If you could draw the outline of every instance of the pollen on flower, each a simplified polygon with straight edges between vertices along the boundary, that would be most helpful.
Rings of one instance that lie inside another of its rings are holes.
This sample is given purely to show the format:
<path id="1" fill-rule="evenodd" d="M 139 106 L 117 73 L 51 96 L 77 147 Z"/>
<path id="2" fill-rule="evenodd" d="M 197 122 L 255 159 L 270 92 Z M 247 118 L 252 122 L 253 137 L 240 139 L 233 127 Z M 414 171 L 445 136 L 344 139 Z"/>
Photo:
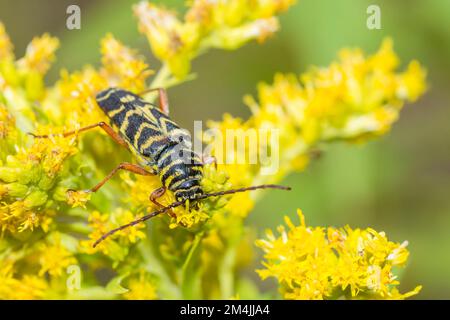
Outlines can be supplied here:
<path id="1" fill-rule="evenodd" d="M 49 177 L 53 177 L 61 171 L 64 161 L 69 157 L 77 153 L 76 142 L 74 138 L 65 138 L 60 136 L 56 136 L 49 139 L 36 139 L 34 143 L 27 153 L 26 156 L 29 161 L 35 161 L 40 163 L 44 171 Z M 20 154 L 19 158 L 26 155 Z"/>
<path id="2" fill-rule="evenodd" d="M 139 225 L 135 226 L 120 231 L 120 235 L 128 240 L 129 243 L 136 243 L 139 239 L 143 239 L 146 235 L 141 229 L 145 228 L 143 223 Z M 135 215 L 131 212 L 126 210 L 117 210 L 113 216 L 113 223 L 116 223 L 118 226 L 126 224 L 140 217 Z"/>
<path id="3" fill-rule="evenodd" d="M 59 45 L 59 39 L 52 37 L 47 33 L 39 37 L 34 38 L 28 46 L 26 50 L 25 56 L 20 60 L 18 62 L 18 66 L 26 70 L 32 70 L 37 72 L 41 74 L 45 74 L 49 68 L 52 61 L 54 60 L 55 56 L 54 54 Z"/>
<path id="4" fill-rule="evenodd" d="M 407 242 L 400 244 L 389 241 L 384 233 L 369 228 L 364 230 L 347 227 L 341 229 L 316 227 L 312 228 L 305 225 L 303 213 L 299 210 L 298 214 L 302 222 L 299 227 L 295 225 L 286 217 L 287 231 L 282 225 L 278 229 L 280 236 L 275 236 L 270 229 L 267 233 L 267 239 L 257 240 L 256 245 L 265 251 L 263 264 L 265 268 L 257 271 L 261 278 L 275 277 L 280 285 L 280 291 L 286 299 L 323 299 L 342 296 L 349 298 L 392 299 L 402 299 L 418 293 L 420 286 L 405 294 L 401 294 L 394 288 L 400 284 L 393 273 L 393 266 L 402 266 L 406 262 L 408 254 L 406 247 Z"/>
<path id="5" fill-rule="evenodd" d="M 225 114 L 221 122 L 208 122 L 208 127 L 221 133 L 225 137 L 228 129 L 246 131 L 251 130 L 276 129 L 279 134 L 277 144 L 280 150 L 279 169 L 276 174 L 260 176 L 261 165 L 242 165 L 229 155 L 253 156 L 248 143 L 240 150 L 228 148 L 226 154 L 223 148 L 225 144 L 212 133 L 210 139 L 213 143 L 212 153 L 219 159 L 228 161 L 220 168 L 227 172 L 233 185 L 248 185 L 266 183 L 277 183 L 291 171 L 303 169 L 317 150 L 317 146 L 321 143 L 337 140 L 353 142 L 358 141 L 365 141 L 369 138 L 386 133 L 399 117 L 399 113 L 405 102 L 415 100 L 426 91 L 426 72 L 417 61 L 411 62 L 406 71 L 397 72 L 399 61 L 393 49 L 392 40 L 386 39 L 375 54 L 367 56 L 359 49 L 342 49 L 339 55 L 339 60 L 324 68 L 313 67 L 301 76 L 276 74 L 273 84 L 259 84 L 258 89 L 258 100 L 246 95 L 244 101 L 249 107 L 252 114 L 248 119 L 244 120 Z M 261 146 L 270 150 L 270 144 Z"/>
<path id="6" fill-rule="evenodd" d="M 41 267 L 39 273 L 40 277 L 46 273 L 50 274 L 51 276 L 58 277 L 62 275 L 65 271 L 68 266 L 76 263 L 77 262 L 75 258 L 71 252 L 62 244 L 61 237 L 59 233 L 54 234 L 49 236 L 47 242 L 39 245 L 39 253 L 40 251 L 39 262 Z"/>
<path id="7" fill-rule="evenodd" d="M 132 50 L 125 46 L 110 34 L 108 34 L 101 42 L 102 63 L 107 77 L 110 79 L 109 86 L 116 87 L 129 88 L 133 91 L 137 92 L 145 90 L 145 79 L 154 72 L 149 69 L 149 66 L 144 62 L 143 58 L 138 56 L 135 51 Z"/>
<path id="8" fill-rule="evenodd" d="M 189 209 L 189 200 L 185 207 L 179 207 L 174 209 L 175 217 L 171 219 L 170 228 L 175 228 L 179 226 L 183 226 L 187 228 L 192 228 L 190 227 L 196 226 L 210 218 L 210 213 L 203 210 L 202 206 L 198 209 Z"/>
<path id="9" fill-rule="evenodd" d="M 58 197 L 57 194 L 62 182 L 61 178 L 64 162 L 77 152 L 74 139 L 66 139 L 56 136 L 49 139 L 33 139 L 27 148 L 17 146 L 17 141 L 25 140 L 23 134 L 16 126 L 15 121 L 6 116 L 6 122 L 0 121 L 8 126 L 8 135 L 5 140 L 0 140 L 3 151 L 8 152 L 5 156 L 0 151 L 0 183 L 2 191 L 2 201 L 0 205 L 0 225 L 3 232 L 20 233 L 29 230 L 33 231 L 38 227 L 48 232 L 48 226 L 55 214 L 55 210 L 51 206 Z M 10 136 L 20 140 L 11 140 Z"/>
<path id="10" fill-rule="evenodd" d="M 9 135 L 15 133 L 15 119 L 7 110 L 5 106 L 0 103 L 0 144 L 3 144 L 2 140 L 7 139 Z"/>
<path id="11" fill-rule="evenodd" d="M 104 234 L 112 229 L 128 223 L 140 217 L 140 214 L 134 214 L 128 210 L 122 209 L 120 207 L 109 213 L 101 213 L 97 211 L 90 213 L 88 220 L 91 231 L 89 235 L 89 240 L 82 240 L 80 243 L 80 250 L 88 254 L 92 254 L 100 252 L 110 257 L 115 261 L 121 261 L 127 253 L 127 246 L 138 241 L 138 240 L 146 237 L 146 234 L 141 230 L 146 226 L 142 223 L 122 230 L 113 236 L 100 243 L 97 247 L 93 248 L 94 242 L 100 238 Z"/>
<path id="12" fill-rule="evenodd" d="M 75 190 L 69 190 L 66 192 L 67 198 L 67 203 L 73 207 L 73 208 L 78 207 L 86 208 L 86 204 L 91 198 L 92 194 L 90 192 L 82 191 L 84 190 L 79 191 Z"/>
<path id="13" fill-rule="evenodd" d="M 172 72 L 180 77 L 186 75 L 189 69 L 190 50 L 197 40 L 195 35 L 191 34 L 190 30 L 184 26 L 182 22 L 176 17 L 175 13 L 146 2 L 141 2 L 134 6 L 134 13 L 138 19 L 140 32 L 146 35 L 149 42 L 156 57 L 168 63 L 171 67 Z"/>
<path id="14" fill-rule="evenodd" d="M 254 1 L 244 0 L 222 1 L 196 0 L 190 2 L 184 19 L 179 19 L 175 13 L 147 2 L 141 2 L 134 6 L 134 12 L 139 21 L 140 31 L 145 34 L 156 56 L 161 60 L 168 64 L 173 74 L 181 79 L 189 73 L 191 61 L 200 53 L 210 48 L 235 49 L 250 41 L 255 39 L 261 42 L 278 30 L 278 21 L 275 16 L 290 7 L 295 1 L 290 0 L 286 1 L 271 0 L 267 1 Z"/>
<path id="15" fill-rule="evenodd" d="M 46 196 L 36 201 L 40 201 L 40 205 L 33 207 L 35 203 L 30 204 L 25 202 L 24 200 L 20 200 L 10 203 L 3 202 L 0 206 L 0 228 L 3 233 L 7 231 L 14 234 L 29 230 L 33 231 L 36 227 L 40 226 L 44 229 L 47 229 L 48 221 L 54 216 L 54 212 L 50 210 L 41 209 L 42 205 L 46 202 L 47 198 Z"/>

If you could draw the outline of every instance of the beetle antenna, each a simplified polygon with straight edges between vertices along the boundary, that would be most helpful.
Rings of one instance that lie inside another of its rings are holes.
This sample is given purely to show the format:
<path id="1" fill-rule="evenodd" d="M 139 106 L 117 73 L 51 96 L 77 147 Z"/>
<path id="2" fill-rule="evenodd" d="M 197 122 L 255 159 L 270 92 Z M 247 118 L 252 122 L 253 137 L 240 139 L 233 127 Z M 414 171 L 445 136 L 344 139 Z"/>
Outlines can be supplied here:
<path id="1" fill-rule="evenodd" d="M 111 230 L 104 234 L 98 239 L 97 239 L 93 245 L 94 248 L 103 241 L 110 236 L 117 232 L 127 228 L 146 221 L 154 217 L 166 212 L 171 209 L 185 204 L 186 200 L 182 201 L 177 201 L 165 207 L 158 210 L 154 211 L 149 214 L 135 220 L 134 220 L 127 224 L 122 225 L 116 228 Z M 232 194 L 239 193 L 261 189 L 272 189 L 285 190 L 289 191 L 292 188 L 285 186 L 270 184 L 261 185 L 234 189 L 216 192 L 200 195 L 190 200 L 200 200 L 212 197 Z"/>

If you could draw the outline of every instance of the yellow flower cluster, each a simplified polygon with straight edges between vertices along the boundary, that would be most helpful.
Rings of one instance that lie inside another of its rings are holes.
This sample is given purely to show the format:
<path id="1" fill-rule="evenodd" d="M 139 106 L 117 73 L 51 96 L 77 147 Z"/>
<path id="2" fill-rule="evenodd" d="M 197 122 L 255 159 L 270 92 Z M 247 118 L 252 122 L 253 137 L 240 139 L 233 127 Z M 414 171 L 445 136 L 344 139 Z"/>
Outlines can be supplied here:
<path id="1" fill-rule="evenodd" d="M 339 140 L 350 141 L 361 141 L 373 136 L 384 134 L 398 118 L 399 112 L 406 101 L 414 101 L 423 94 L 426 88 L 425 77 L 426 73 L 417 61 L 412 61 L 405 71 L 397 72 L 398 59 L 392 48 L 392 40 L 386 39 L 376 53 L 366 58 L 360 49 L 345 49 L 340 52 L 338 61 L 325 68 L 316 67 L 301 75 L 299 80 L 296 76 L 277 74 L 272 85 L 260 84 L 258 88 L 258 102 L 248 95 L 244 98 L 253 115 L 245 121 L 226 114 L 221 122 L 210 121 L 209 127 L 226 135 L 227 130 L 239 128 L 243 132 L 254 129 L 274 130 L 279 134 L 278 148 L 280 156 L 279 169 L 275 175 L 261 175 L 261 166 L 236 163 L 228 163 L 220 168 L 227 170 L 234 185 L 248 185 L 280 181 L 288 173 L 295 170 L 302 170 L 320 143 Z M 260 150 L 256 148 L 249 148 L 248 142 L 245 149 L 229 149 L 224 152 L 221 140 L 214 148 L 213 153 L 219 160 L 230 159 L 230 153 L 237 154 L 236 159 L 240 157 L 255 158 Z M 271 151 L 274 145 L 269 137 L 264 147 Z"/>
<path id="2" fill-rule="evenodd" d="M 70 73 L 64 70 L 60 73 L 62 77 L 52 89 L 47 100 L 43 104 L 43 111 L 50 117 L 53 122 L 64 125 L 68 128 L 73 129 L 102 121 L 107 121 L 107 118 L 97 105 L 95 99 L 97 93 L 109 87 L 121 87 L 137 93 L 144 90 L 146 87 L 145 81 L 152 72 L 142 57 L 133 50 L 124 45 L 110 34 L 108 34 L 101 40 L 102 66 L 98 71 L 91 66 L 86 66 L 81 71 Z M 56 96 L 58 99 L 58 107 L 54 102 Z M 87 114 L 91 115 L 88 117 L 84 116 Z"/>
<path id="3" fill-rule="evenodd" d="M 108 214 L 102 214 L 98 211 L 94 211 L 90 214 L 88 219 L 89 225 L 92 231 L 89 235 L 90 240 L 84 240 L 80 241 L 80 251 L 90 254 L 101 252 L 110 257 L 114 261 L 118 262 L 123 260 L 127 254 L 130 244 L 136 243 L 139 239 L 143 239 L 147 235 L 140 229 L 144 228 L 144 224 L 139 224 L 131 228 L 124 229 L 117 234 L 115 238 L 119 237 L 117 241 L 111 240 L 102 242 L 97 247 L 93 248 L 93 243 L 105 233 L 112 229 L 130 222 L 139 217 L 139 214 L 134 214 L 130 211 L 119 208 L 118 207 L 116 210 Z"/>
<path id="4" fill-rule="evenodd" d="M 258 101 L 248 96 L 244 98 L 253 114 L 245 121 L 225 113 L 222 121 L 210 121 L 204 138 L 212 147 L 212 153 L 218 161 L 218 171 L 228 177 L 228 181 L 232 187 L 256 185 L 268 183 L 277 183 L 291 172 L 303 170 L 317 153 L 320 145 L 338 140 L 349 141 L 362 141 L 384 134 L 398 117 L 399 112 L 406 101 L 414 101 L 424 93 L 426 86 L 424 69 L 415 61 L 411 62 L 405 71 L 397 71 L 398 59 L 392 49 L 392 40 L 386 39 L 376 53 L 367 57 L 359 50 L 345 49 L 341 51 L 339 61 L 332 63 L 328 68 L 313 68 L 298 78 L 293 75 L 277 75 L 273 85 L 261 84 L 258 89 Z M 220 264 L 225 262 L 230 251 L 239 256 L 241 234 L 235 230 L 241 230 L 244 219 L 251 211 L 261 192 L 234 194 L 226 204 L 222 213 L 213 217 L 211 224 L 217 232 L 205 238 L 206 243 L 213 237 L 215 243 L 230 250 L 221 256 L 214 247 L 206 246 L 203 256 L 205 260 L 205 269 L 214 269 L 223 268 Z M 261 148 L 280 155 L 278 169 L 274 174 L 262 174 L 263 167 L 259 164 L 239 163 L 238 159 L 260 159 Z M 229 132 L 236 134 L 236 139 L 244 137 L 245 147 L 240 149 L 237 143 L 232 149 L 225 143 Z M 263 132 L 267 133 L 266 139 L 258 138 L 259 148 L 252 148 L 251 138 L 256 129 L 256 134 Z M 279 140 L 272 141 L 274 133 L 278 134 Z M 221 275 L 216 275 L 220 282 Z"/>
<path id="5" fill-rule="evenodd" d="M 152 48 L 153 53 L 162 61 L 168 65 L 172 73 L 182 79 L 189 73 L 191 60 L 210 48 L 235 49 L 254 39 L 261 42 L 278 30 L 279 26 L 275 15 L 288 9 L 295 1 L 291 0 L 257 0 L 220 0 L 216 1 L 206 0 L 192 0 L 186 13 L 183 21 L 178 18 L 175 13 L 148 2 L 142 2 L 134 6 L 134 12 L 138 19 L 140 31 L 145 34 Z"/>
<path id="6" fill-rule="evenodd" d="M 64 235 L 58 232 L 49 233 L 45 240 L 34 243 L 29 243 L 27 248 L 19 251 L 8 250 L 4 252 L 0 253 L 0 259 L 2 263 L 0 266 L 0 299 L 44 299 L 51 298 L 53 293 L 57 297 L 62 295 L 64 288 L 62 291 L 58 281 L 65 280 L 63 276 L 66 272 L 66 268 L 71 265 L 76 265 L 77 261 L 74 255 L 72 244 L 73 240 L 70 236 Z M 1 239 L 0 243 L 3 247 L 6 244 L 5 239 Z M 27 269 L 30 264 L 34 267 L 31 270 Z M 38 267 L 37 272 L 34 268 Z"/>
<path id="7" fill-rule="evenodd" d="M 19 69 L 22 69 L 26 72 L 34 71 L 40 74 L 45 74 L 50 67 L 52 61 L 54 60 L 55 56 L 54 54 L 59 45 L 58 39 L 52 37 L 48 34 L 44 34 L 42 37 L 33 39 L 26 49 L 26 53 L 24 57 L 17 62 Z"/>
<path id="8" fill-rule="evenodd" d="M 53 59 L 59 40 L 46 35 L 34 38 L 27 48 L 25 56 L 15 62 L 12 46 L 2 24 L 0 26 L 0 221 L 2 234 L 0 254 L 3 260 L 1 273 L 0 298 L 27 299 L 51 297 L 65 297 L 65 288 L 66 267 L 77 263 L 80 254 L 102 252 L 120 262 L 128 252 L 127 246 L 145 236 L 140 226 L 123 231 L 120 238 L 94 251 L 92 247 L 92 241 L 73 238 L 72 232 L 96 238 L 113 227 L 131 221 L 136 217 L 132 212 L 117 208 L 109 215 L 104 215 L 97 219 L 98 211 L 92 210 L 88 226 L 77 223 L 74 219 L 88 220 L 88 213 L 76 209 L 71 210 L 68 204 L 74 207 L 85 205 L 91 195 L 76 191 L 68 192 L 69 188 L 77 189 L 84 184 L 93 184 L 89 179 L 85 180 L 82 174 L 89 168 L 96 168 L 91 156 L 79 153 L 79 146 L 86 151 L 90 146 L 87 138 L 78 146 L 76 136 L 64 138 L 55 134 L 48 139 L 40 139 L 27 136 L 28 131 L 39 134 L 57 133 L 78 128 L 106 118 L 95 104 L 95 94 L 111 85 L 124 86 L 131 90 L 141 90 L 146 87 L 145 80 L 150 73 L 143 59 L 109 35 L 101 42 L 103 67 L 97 70 L 87 65 L 81 72 L 70 73 L 62 71 L 62 78 L 52 87 L 44 87 L 43 78 Z M 104 150 L 112 145 L 106 138 L 96 143 L 96 150 Z M 24 244 L 13 250 L 5 251 L 11 241 L 19 241 Z M 17 257 L 10 263 L 3 259 L 4 255 Z"/>
<path id="9" fill-rule="evenodd" d="M 55 213 L 55 209 L 53 205 L 55 201 L 65 201 L 65 191 L 67 187 L 62 179 L 62 167 L 65 160 L 76 152 L 74 139 L 65 139 L 57 137 L 47 141 L 36 139 L 28 149 L 19 148 L 15 154 L 8 155 L 4 164 L 0 158 L 0 199 L 0 227 L 3 232 L 8 231 L 13 234 L 40 226 L 44 231 L 48 231 L 50 224 Z M 10 141 L 11 145 L 18 141 Z"/>
<path id="10" fill-rule="evenodd" d="M 114 38 L 110 33 L 101 42 L 102 63 L 104 67 L 103 72 L 105 76 L 109 79 L 109 86 L 114 87 L 128 88 L 128 90 L 138 93 L 146 89 L 145 79 L 154 72 L 148 68 L 150 67 L 144 62 L 143 57 L 138 56 L 136 52 L 126 47 L 120 42 Z"/>
<path id="11" fill-rule="evenodd" d="M 157 291 L 155 285 L 155 281 L 147 273 L 143 272 L 139 272 L 139 277 L 131 277 L 128 281 L 128 291 L 123 294 L 124 298 L 130 300 L 154 300 L 158 298 Z"/>
<path id="12" fill-rule="evenodd" d="M 173 208 L 170 212 L 174 214 L 171 218 L 169 227 L 174 228 L 181 226 L 188 228 L 197 227 L 205 222 L 213 215 L 223 213 L 222 209 L 226 204 L 229 197 L 222 197 L 215 199 L 208 199 L 199 204 L 198 208 L 189 208 L 189 202 L 184 206 Z M 121 177 L 130 193 L 129 201 L 133 206 L 151 211 L 160 209 L 149 200 L 150 192 L 160 187 L 161 183 L 159 179 L 152 176 L 136 176 L 132 178 L 129 173 L 123 173 Z M 214 191 L 215 192 L 230 189 L 231 185 L 228 181 L 228 177 L 224 171 L 219 172 L 215 170 L 214 165 L 206 165 L 203 169 L 203 178 L 202 183 L 203 189 L 206 193 Z M 168 191 L 157 200 L 161 205 L 166 206 L 176 201 L 172 192 Z"/>
<path id="13" fill-rule="evenodd" d="M 42 276 L 47 273 L 51 276 L 58 277 L 62 276 L 68 266 L 71 265 L 76 264 L 76 260 L 73 255 L 63 244 L 59 233 L 56 232 L 47 238 L 47 243 L 41 243 L 38 245 L 40 254 L 39 261 L 41 268 L 39 272 L 39 276 Z"/>
<path id="14" fill-rule="evenodd" d="M 9 39 L 4 31 L 3 24 L 0 27 L 0 38 L 3 38 L 0 42 L 0 57 L 4 57 L 0 64 L 0 70 L 2 74 L 0 82 L 0 88 L 5 91 L 4 95 L 6 101 L 17 100 L 22 99 L 21 104 L 15 106 L 15 110 L 30 117 L 32 114 L 30 109 L 26 105 L 26 100 L 39 100 L 43 98 L 44 94 L 44 84 L 43 77 L 48 70 L 54 58 L 54 53 L 59 45 L 59 41 L 47 34 L 40 37 L 35 37 L 27 47 L 25 56 L 14 62 L 14 55 L 12 51 L 12 45 L 9 45 Z M 10 89 L 22 87 L 26 92 L 16 92 Z"/>
<path id="15" fill-rule="evenodd" d="M 162 185 L 159 177 L 134 175 L 122 172 L 94 194 L 79 190 L 90 188 L 121 162 L 130 161 L 130 157 L 101 132 L 65 137 L 56 134 L 108 120 L 94 100 L 98 92 L 114 85 L 139 94 L 149 88 L 173 86 L 189 79 L 191 61 L 211 48 L 234 49 L 252 40 L 263 41 L 278 29 L 277 15 L 290 7 L 295 0 L 192 0 L 182 21 L 172 12 L 144 1 L 134 6 L 140 29 L 147 37 L 154 54 L 164 63 L 150 84 L 146 83 L 152 73 L 144 58 L 109 34 L 100 41 L 101 65 L 98 69 L 88 65 L 76 72 L 61 71 L 61 77 L 54 85 L 45 87 L 44 77 L 55 57 L 58 40 L 46 34 L 32 39 L 23 58 L 15 59 L 11 42 L 0 22 L 0 228 L 3 236 L 0 240 L 0 298 L 11 299 L 63 298 L 74 297 L 144 299 L 169 298 L 226 298 L 237 295 L 237 270 L 250 262 L 251 253 L 244 221 L 256 200 L 255 193 L 244 193 L 206 199 L 191 209 L 188 203 L 154 219 L 147 229 L 141 224 L 125 229 L 93 248 L 93 243 L 106 232 L 159 208 L 149 200 L 150 193 Z M 233 188 L 280 181 L 290 171 L 304 169 L 320 142 L 342 139 L 352 141 L 384 133 L 396 119 L 404 102 L 416 100 L 425 90 L 425 72 L 417 62 L 412 62 L 404 72 L 397 72 L 398 59 L 393 52 L 391 42 L 386 40 L 377 54 L 366 57 L 358 50 L 343 50 L 338 61 L 325 68 L 315 68 L 300 77 L 277 75 L 273 85 L 260 85 L 258 99 L 246 98 L 253 115 L 246 121 L 225 114 L 223 122 L 211 122 L 209 127 L 220 130 L 279 129 L 279 151 L 268 138 L 267 150 L 281 154 L 279 170 L 275 175 L 261 175 L 262 165 L 233 164 L 204 165 L 202 187 L 206 193 L 228 190 Z M 350 297 L 369 297 L 401 298 L 416 292 L 400 295 L 395 288 L 396 283 L 390 267 L 403 264 L 407 257 L 405 246 L 389 242 L 383 234 L 371 230 L 331 229 L 325 237 L 325 230 L 292 227 L 291 231 L 258 243 L 268 250 L 268 271 L 261 271 L 261 275 L 281 277 L 285 298 L 332 296 L 330 288 L 337 288 Z M 70 266 L 83 265 L 82 288 L 66 288 Z M 102 286 L 96 271 L 106 269 L 116 274 L 110 285 Z M 158 201 L 164 206 L 176 201 L 168 190 Z M 52 134 L 49 139 L 32 138 L 28 133 Z M 224 153 L 220 145 L 212 150 L 217 159 Z M 297 261 L 308 273 L 308 277 L 298 272 Z M 280 252 L 285 254 L 294 249 L 288 260 L 280 258 Z M 331 270 L 329 277 L 311 270 Z M 124 287 L 114 286 L 116 280 L 124 282 Z M 143 97 L 151 102 L 154 96 L 149 93 Z M 255 151 L 245 149 L 246 155 Z M 310 267 L 314 261 L 321 265 Z"/>
<path id="16" fill-rule="evenodd" d="M 287 299 L 315 299 L 338 298 L 342 297 L 350 299 L 403 299 L 416 294 L 421 290 L 420 286 L 405 294 L 400 294 L 396 288 L 399 282 L 393 272 L 393 268 L 404 266 L 410 253 L 406 250 L 407 242 L 400 244 L 389 241 L 384 233 L 369 228 L 364 230 L 358 229 L 352 229 L 348 226 L 340 229 L 333 228 L 311 227 L 306 226 L 303 214 L 299 209 L 298 214 L 302 223 L 298 226 L 294 225 L 289 218 L 285 217 L 288 230 L 283 226 L 278 227 L 279 237 L 275 236 L 271 230 L 267 230 L 267 239 L 258 240 L 256 244 L 265 251 L 263 264 L 265 269 L 257 270 L 262 279 L 274 277 L 279 281 L 281 294 Z"/>
<path id="17" fill-rule="evenodd" d="M 47 289 L 48 289 L 47 282 L 37 275 L 26 275 L 19 278 L 15 277 L 14 263 L 3 260 L 0 266 L 0 299 L 21 300 L 39 299 L 44 297 Z"/>

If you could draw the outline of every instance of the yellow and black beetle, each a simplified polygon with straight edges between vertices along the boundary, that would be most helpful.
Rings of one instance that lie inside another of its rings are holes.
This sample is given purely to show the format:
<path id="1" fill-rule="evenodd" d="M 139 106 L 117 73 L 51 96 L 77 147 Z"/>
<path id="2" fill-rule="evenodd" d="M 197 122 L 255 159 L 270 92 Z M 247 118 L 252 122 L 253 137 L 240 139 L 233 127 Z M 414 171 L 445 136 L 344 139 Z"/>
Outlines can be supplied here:
<path id="1" fill-rule="evenodd" d="M 87 192 L 96 192 L 121 169 L 141 175 L 158 175 L 163 186 L 150 193 L 150 200 L 161 208 L 130 223 L 109 231 L 94 243 L 94 247 L 109 236 L 120 230 L 136 225 L 164 212 L 174 215 L 171 211 L 172 208 L 182 205 L 189 200 L 191 205 L 195 206 L 197 201 L 210 197 L 267 188 L 289 190 L 291 188 L 277 185 L 262 185 L 205 194 L 202 189 L 201 184 L 204 162 L 210 162 L 214 158 L 202 159 L 193 151 L 190 134 L 169 118 L 169 106 L 166 91 L 161 88 L 147 90 L 147 92 L 157 90 L 159 94 L 159 107 L 143 100 L 140 96 L 119 88 L 109 88 L 97 94 L 96 99 L 97 103 L 107 116 L 117 131 L 109 124 L 101 122 L 60 134 L 66 137 L 98 127 L 104 130 L 114 141 L 130 150 L 137 158 L 139 165 L 130 163 L 121 163 L 114 169 L 101 181 Z M 158 203 L 157 199 L 163 195 L 167 189 L 173 192 L 177 201 L 165 207 Z M 32 135 L 36 138 L 48 138 L 52 135 Z"/>

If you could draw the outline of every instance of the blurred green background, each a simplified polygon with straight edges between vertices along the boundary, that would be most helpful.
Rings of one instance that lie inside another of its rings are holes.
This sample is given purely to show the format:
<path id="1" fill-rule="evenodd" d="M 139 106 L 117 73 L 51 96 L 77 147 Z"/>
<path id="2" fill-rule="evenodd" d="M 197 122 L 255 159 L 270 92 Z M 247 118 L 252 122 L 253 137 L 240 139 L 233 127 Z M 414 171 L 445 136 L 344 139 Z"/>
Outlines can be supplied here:
<path id="1" fill-rule="evenodd" d="M 245 117 L 250 113 L 241 101 L 244 94 L 255 93 L 256 84 L 260 81 L 271 82 L 276 71 L 302 73 L 311 65 L 328 65 L 336 56 L 339 49 L 346 46 L 356 46 L 373 53 L 386 35 L 393 36 L 396 51 L 404 64 L 415 57 L 428 69 L 429 91 L 423 98 L 403 110 L 400 120 L 388 135 L 362 146 L 336 145 L 328 148 L 323 156 L 302 173 L 291 175 L 284 183 L 295 188 L 291 193 L 272 193 L 257 206 L 248 223 L 257 226 L 259 230 L 278 225 L 286 213 L 295 219 L 296 208 L 302 208 L 310 225 L 333 226 L 372 227 L 379 231 L 384 230 L 393 241 L 409 240 L 410 262 L 402 277 L 401 291 L 413 289 L 417 283 L 424 286 L 418 298 L 450 299 L 450 112 L 449 108 L 450 92 L 450 1 L 440 0 L 377 1 L 331 0 L 302 0 L 281 18 L 282 31 L 263 45 L 250 44 L 235 52 L 213 51 L 194 62 L 194 69 L 199 79 L 169 90 L 172 116 L 180 125 L 190 128 L 194 120 L 219 119 L 224 111 Z M 56 80 L 62 67 L 75 70 L 86 64 L 99 65 L 99 41 L 107 32 L 111 32 L 126 44 L 140 50 L 154 69 L 160 65 L 150 54 L 146 39 L 138 33 L 136 21 L 131 11 L 132 0 L 113 1 L 99 0 L 95 1 L 53 0 L 30 1 L 20 0 L 10 1 L 0 0 L 0 17 L 15 45 L 16 55 L 22 56 L 26 46 L 33 36 L 47 32 L 60 38 L 61 46 L 57 53 L 58 60 L 47 78 L 49 84 Z M 366 10 L 369 4 L 378 4 L 381 8 L 382 30 L 368 30 L 366 26 Z M 81 8 L 81 30 L 66 30 L 66 7 L 71 4 L 78 4 Z M 183 0 L 155 1 L 183 11 Z"/>

